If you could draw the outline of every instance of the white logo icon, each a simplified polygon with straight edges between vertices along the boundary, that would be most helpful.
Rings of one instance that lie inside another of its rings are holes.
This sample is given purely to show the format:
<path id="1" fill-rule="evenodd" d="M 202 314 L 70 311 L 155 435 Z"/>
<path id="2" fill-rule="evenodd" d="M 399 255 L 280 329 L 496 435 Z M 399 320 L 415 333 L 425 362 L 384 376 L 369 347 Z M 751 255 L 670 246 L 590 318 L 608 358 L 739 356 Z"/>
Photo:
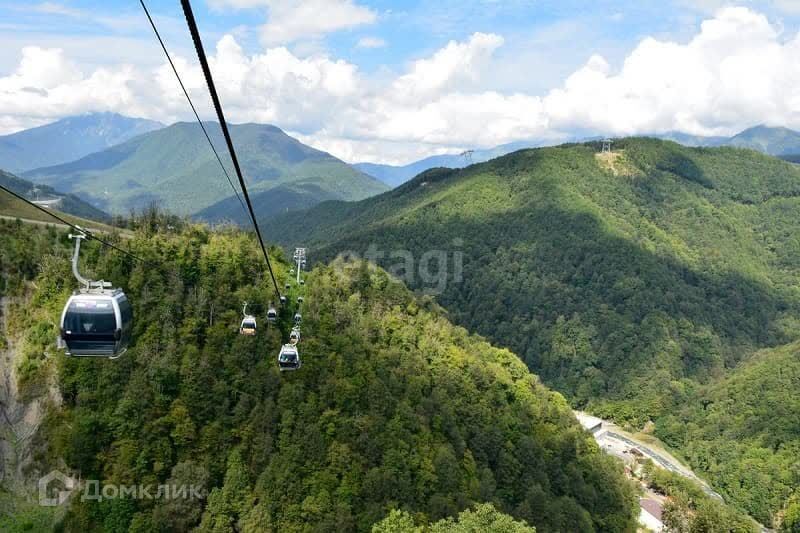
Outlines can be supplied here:
<path id="1" fill-rule="evenodd" d="M 59 471 L 55 470 L 39 479 L 38 485 L 39 499 L 39 504 L 43 506 L 57 506 L 62 504 L 67 501 L 72 492 L 77 486 L 76 480 L 66 475 Z M 59 488 L 57 494 L 50 490 L 52 484 L 55 489 L 56 483 L 63 486 L 63 489 Z"/>

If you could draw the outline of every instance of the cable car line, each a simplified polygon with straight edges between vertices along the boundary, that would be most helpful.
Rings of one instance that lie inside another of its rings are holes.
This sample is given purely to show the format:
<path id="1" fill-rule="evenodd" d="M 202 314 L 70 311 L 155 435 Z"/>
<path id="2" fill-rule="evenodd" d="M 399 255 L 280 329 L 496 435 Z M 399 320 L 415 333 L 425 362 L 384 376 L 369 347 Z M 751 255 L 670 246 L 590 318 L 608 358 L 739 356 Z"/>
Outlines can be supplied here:
<path id="1" fill-rule="evenodd" d="M 112 287 L 110 283 L 103 280 L 96 281 L 85 278 L 80 274 L 78 266 L 81 241 L 93 239 L 144 264 L 153 264 L 97 236 L 93 233 L 38 205 L 0 184 L 0 189 L 76 231 L 76 235 L 70 234 L 70 238 L 76 240 L 72 263 L 73 274 L 81 287 L 70 296 L 61 312 L 58 346 L 65 349 L 67 356 L 116 359 L 126 353 L 132 334 L 133 310 L 127 297 L 122 289 Z M 282 345 L 278 358 L 280 372 L 298 370 L 302 364 L 297 346 L 300 340 L 300 323 L 302 318 L 298 308 L 294 318 L 288 344 Z M 256 317 L 247 313 L 247 302 L 241 310 L 244 316 L 239 332 L 244 335 L 254 335 L 256 331 Z M 267 314 L 267 322 L 277 322 L 278 314 L 271 302 Z M 280 296 L 282 302 L 286 303 L 286 297 Z M 298 304 L 302 303 L 302 297 L 298 297 Z"/>
<path id="2" fill-rule="evenodd" d="M 208 133 L 202 121 L 180 76 L 150 13 L 145 5 L 144 0 L 139 1 L 145 13 L 167 59 L 190 106 L 219 164 L 239 202 L 243 210 L 247 213 L 246 207 L 222 161 L 220 156 L 212 142 Z"/>
<path id="3" fill-rule="evenodd" d="M 32 202 L 20 195 L 0 184 L 0 189 L 10 194 L 16 198 L 45 213 L 62 223 L 81 233 L 89 239 L 96 240 L 106 246 L 116 250 L 138 261 L 145 262 L 146 261 L 127 251 L 117 246 L 98 237 L 89 230 L 76 225 L 70 222 L 50 211 Z"/>
<path id="4" fill-rule="evenodd" d="M 180 0 L 184 13 L 208 87 L 218 118 L 245 200 L 273 283 L 276 294 L 281 301 L 281 295 L 272 267 L 257 221 L 236 154 L 212 76 L 197 26 L 189 0 Z"/>

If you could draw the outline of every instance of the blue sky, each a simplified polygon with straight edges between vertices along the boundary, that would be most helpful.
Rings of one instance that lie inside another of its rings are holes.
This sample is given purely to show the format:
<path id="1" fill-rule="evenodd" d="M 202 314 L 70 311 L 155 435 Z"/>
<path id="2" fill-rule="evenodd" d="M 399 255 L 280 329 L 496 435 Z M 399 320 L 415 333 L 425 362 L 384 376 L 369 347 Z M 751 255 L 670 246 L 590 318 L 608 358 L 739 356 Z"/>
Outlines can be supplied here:
<path id="1" fill-rule="evenodd" d="M 752 49 L 774 51 L 776 62 L 788 60 L 800 26 L 800 1 L 786 0 L 735 3 L 713 0 L 632 1 L 522 0 L 441 0 L 436 2 L 372 0 L 195 0 L 194 7 L 208 49 L 222 43 L 221 78 L 234 121 L 272 122 L 303 139 L 347 159 L 400 162 L 425 155 L 528 138 L 566 137 L 578 131 L 636 132 L 645 129 L 681 129 L 706 135 L 731 130 L 755 121 L 800 126 L 800 103 L 778 66 L 763 75 L 773 77 L 770 87 L 752 87 L 775 100 L 766 111 L 745 100 L 731 103 L 744 111 L 734 118 L 729 109 L 717 109 L 718 102 L 734 98 L 739 83 L 712 64 L 722 62 L 731 33 L 752 34 Z M 54 120 L 62 113 L 110 110 L 169 121 L 189 118 L 162 71 L 164 60 L 136 0 L 24 2 L 0 1 L 0 95 L 0 134 Z M 149 0 L 148 4 L 174 56 L 184 60 L 187 79 L 197 78 L 193 53 L 178 1 Z M 674 68 L 673 76 L 682 78 L 679 58 L 691 57 L 694 78 L 708 79 L 703 88 L 683 79 L 679 99 L 668 78 L 660 88 L 645 80 L 662 76 L 659 71 L 648 72 L 645 58 L 633 72 L 621 72 L 628 58 L 648 55 Z M 640 88 L 629 108 L 647 111 L 663 89 L 665 101 L 697 97 L 687 108 L 665 106 L 673 121 L 659 115 L 639 122 L 621 112 L 628 87 Z M 595 93 L 611 100 L 605 118 L 582 107 L 581 99 Z M 745 69 L 748 54 L 746 47 L 728 61 Z M 70 86 L 92 94 L 95 98 L 68 96 Z M 204 103 L 200 81 L 191 90 Z M 48 96 L 32 101 L 30 88 Z M 702 93 L 712 89 L 726 91 L 708 98 Z M 722 32 L 702 23 L 716 20 Z"/>
<path id="2" fill-rule="evenodd" d="M 355 63 L 367 72 L 374 72 L 386 67 L 397 70 L 406 62 L 431 54 L 451 40 L 461 40 L 476 32 L 497 33 L 507 39 L 505 55 L 539 56 L 548 61 L 536 73 L 548 82 L 561 80 L 595 52 L 620 62 L 638 40 L 650 35 L 674 39 L 690 37 L 704 17 L 727 2 L 669 1 L 495 0 L 383 1 L 357 2 L 377 13 L 375 22 L 314 38 L 285 43 L 300 53 L 322 51 Z M 24 45 L 46 43 L 79 48 L 81 40 L 127 38 L 152 43 L 152 36 L 136 0 L 64 1 L 55 2 L 0 1 L 0 26 L 4 31 L 2 42 L 12 44 L 0 54 L 0 72 L 6 72 L 15 66 L 19 49 Z M 239 8 L 195 0 L 193 8 L 206 38 L 217 38 L 227 33 L 235 34 L 246 51 L 255 52 L 262 49 L 257 30 L 268 20 L 268 7 Z M 147 4 L 173 48 L 188 55 L 191 44 L 186 33 L 180 4 L 176 1 L 148 0 Z M 83 52 L 86 62 L 117 62 L 141 53 L 140 60 L 160 62 L 161 56 L 150 50 L 114 52 L 107 50 L 90 54 Z M 777 23 L 796 26 L 800 20 L 800 8 L 784 11 L 771 2 L 739 2 L 740 5 L 754 5 Z M 362 38 L 382 39 L 387 44 L 378 48 L 359 48 L 358 41 Z"/>

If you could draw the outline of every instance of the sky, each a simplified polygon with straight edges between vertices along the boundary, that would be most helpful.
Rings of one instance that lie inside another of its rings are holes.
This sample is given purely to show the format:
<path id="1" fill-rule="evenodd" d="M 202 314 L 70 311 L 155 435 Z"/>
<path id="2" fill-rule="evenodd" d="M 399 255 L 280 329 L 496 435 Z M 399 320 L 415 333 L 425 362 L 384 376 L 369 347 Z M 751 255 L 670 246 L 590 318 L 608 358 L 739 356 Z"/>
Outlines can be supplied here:
<path id="1" fill-rule="evenodd" d="M 721 1 L 717 0 L 436 0 L 194 0 L 193 5 L 227 119 L 234 123 L 253 122 L 274 124 L 306 143 L 350 162 L 408 163 L 426 156 L 525 140 L 550 142 L 600 134 L 613 136 L 678 131 L 698 135 L 729 135 L 758 124 L 800 128 L 800 0 Z M 84 113 L 106 110 L 169 123 L 193 117 L 137 0 L 0 1 L 0 135 Z M 213 112 L 178 0 L 145 0 L 203 118 L 213 118 Z"/>

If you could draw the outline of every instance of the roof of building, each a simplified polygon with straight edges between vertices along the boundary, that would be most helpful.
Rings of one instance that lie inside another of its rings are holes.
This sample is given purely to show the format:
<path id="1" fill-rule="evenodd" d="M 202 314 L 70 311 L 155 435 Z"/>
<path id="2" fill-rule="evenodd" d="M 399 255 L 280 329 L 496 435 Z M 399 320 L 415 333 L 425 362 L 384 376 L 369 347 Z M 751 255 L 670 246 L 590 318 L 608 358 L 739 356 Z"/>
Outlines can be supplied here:
<path id="1" fill-rule="evenodd" d="M 646 511 L 654 517 L 660 521 L 662 520 L 662 511 L 663 509 L 661 503 L 653 499 L 645 498 L 640 498 L 640 507 Z"/>
<path id="2" fill-rule="evenodd" d="M 587 414 L 581 413 L 576 413 L 576 416 L 579 422 L 585 429 L 590 430 L 595 428 L 602 424 L 602 419 Z"/>

